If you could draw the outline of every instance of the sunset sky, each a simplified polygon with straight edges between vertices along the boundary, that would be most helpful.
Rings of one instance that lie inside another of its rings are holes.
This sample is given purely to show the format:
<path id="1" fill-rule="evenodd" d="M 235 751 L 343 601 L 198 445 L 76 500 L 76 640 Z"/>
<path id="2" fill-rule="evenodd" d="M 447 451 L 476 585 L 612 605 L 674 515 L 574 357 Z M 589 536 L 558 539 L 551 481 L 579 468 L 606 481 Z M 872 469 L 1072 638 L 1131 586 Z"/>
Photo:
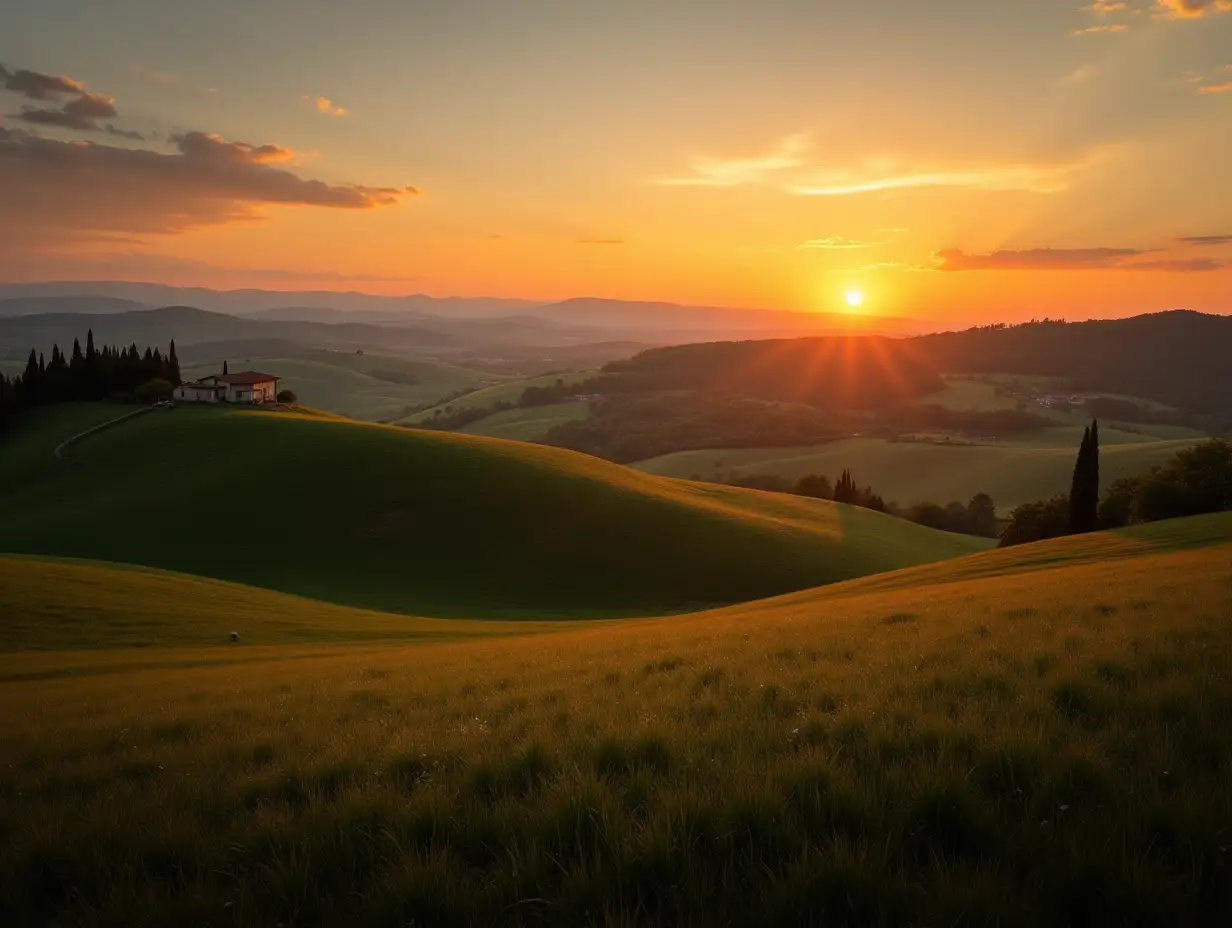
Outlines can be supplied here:
<path id="1" fill-rule="evenodd" d="M 1232 0 L 1030 0 L 841 2 L 826 0 L 570 0 L 40 0 L 0 5 L 0 276 L 2 280 L 119 279 L 211 286 L 559 298 L 582 295 L 815 311 L 842 311 L 847 291 L 861 291 L 866 312 L 952 322 L 1122 315 L 1171 308 L 1232 312 Z"/>

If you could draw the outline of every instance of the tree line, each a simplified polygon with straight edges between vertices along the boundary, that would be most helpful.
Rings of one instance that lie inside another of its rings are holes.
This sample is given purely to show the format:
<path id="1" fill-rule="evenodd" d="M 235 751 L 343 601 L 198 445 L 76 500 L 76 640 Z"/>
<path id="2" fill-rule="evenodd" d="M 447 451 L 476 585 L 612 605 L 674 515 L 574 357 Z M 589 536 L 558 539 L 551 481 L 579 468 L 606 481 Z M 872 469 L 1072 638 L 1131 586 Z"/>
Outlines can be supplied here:
<path id="1" fill-rule="evenodd" d="M 747 475 L 726 481 L 729 485 L 840 502 L 884 513 L 942 531 L 995 539 L 998 534 L 998 522 L 994 500 L 987 493 L 977 493 L 966 506 L 957 500 L 944 506 L 931 502 L 924 502 L 905 508 L 892 501 L 888 502 L 870 486 L 860 486 L 853 477 L 851 469 L 845 469 L 834 484 L 824 474 L 807 474 L 794 481 L 775 475 Z"/>
<path id="2" fill-rule="evenodd" d="M 67 353 L 54 344 L 50 358 L 31 348 L 23 373 L 11 379 L 0 374 L 0 429 L 4 428 L 19 412 L 30 408 L 66 402 L 93 401 L 105 399 L 140 399 L 154 394 L 165 395 L 182 381 L 174 339 L 165 355 L 156 347 L 146 347 L 143 353 L 134 343 L 126 348 L 111 346 L 96 347 L 92 329 L 87 334 L 84 350 L 79 339 L 74 339 L 71 352 Z"/>
<path id="3" fill-rule="evenodd" d="M 1070 493 L 1017 506 L 1000 538 L 1003 547 L 1063 536 L 1189 516 L 1232 510 L 1232 443 L 1223 438 L 1213 438 L 1177 453 L 1170 461 L 1139 476 L 1116 480 L 1100 495 L 1098 423 L 1094 423 L 1085 431 L 1075 464 Z"/>

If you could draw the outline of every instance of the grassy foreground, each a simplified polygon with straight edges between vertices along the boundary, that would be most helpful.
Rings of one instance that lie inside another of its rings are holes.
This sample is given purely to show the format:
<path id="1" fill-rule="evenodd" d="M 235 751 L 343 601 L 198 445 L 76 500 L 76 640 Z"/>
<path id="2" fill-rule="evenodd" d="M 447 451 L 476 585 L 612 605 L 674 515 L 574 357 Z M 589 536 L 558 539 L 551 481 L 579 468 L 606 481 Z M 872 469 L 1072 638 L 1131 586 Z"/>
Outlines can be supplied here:
<path id="1" fill-rule="evenodd" d="M 914 526 L 882 515 L 829 503 L 656 478 L 573 452 L 498 440 L 349 422 L 324 416 L 185 407 L 144 415 L 72 446 L 72 460 L 56 461 L 50 453 L 59 439 L 74 433 L 87 412 L 70 408 L 24 418 L 0 451 L 0 551 L 96 559 L 164 568 L 367 608 L 427 615 L 536 618 L 649 614 L 730 603 L 970 553 L 987 543 Z M 118 409 L 101 405 L 88 413 L 105 419 Z"/>
<path id="2" fill-rule="evenodd" d="M 1232 579 L 1232 519 L 1222 515 L 1001 551 L 702 614 L 499 640 L 399 646 L 264 646 L 0 656 L 0 912 L 6 924 L 755 925 L 841 924 L 1160 925 L 1224 924 L 1232 903 Z"/>

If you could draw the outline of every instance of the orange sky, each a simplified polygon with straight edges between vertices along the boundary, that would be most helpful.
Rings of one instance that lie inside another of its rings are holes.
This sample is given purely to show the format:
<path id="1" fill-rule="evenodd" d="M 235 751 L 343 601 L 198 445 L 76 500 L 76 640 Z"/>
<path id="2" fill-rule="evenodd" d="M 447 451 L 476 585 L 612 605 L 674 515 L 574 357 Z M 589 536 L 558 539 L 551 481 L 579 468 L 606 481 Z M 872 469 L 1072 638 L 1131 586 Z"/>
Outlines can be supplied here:
<path id="1" fill-rule="evenodd" d="M 168 10 L 153 0 L 117 0 L 108 6 L 51 0 L 0 10 L 0 106 L 0 279 L 138 279 L 188 285 L 558 298 L 581 295 L 821 311 L 841 310 L 848 289 L 865 293 L 865 311 L 954 324 L 1048 315 L 1082 319 L 1179 307 L 1232 313 L 1232 2 L 1221 0 L 1006 4 L 959 0 L 907 5 L 819 3 L 802 0 L 610 4 L 531 0 L 524 3 L 406 4 L 377 0 L 360 8 L 319 0 L 219 1 L 203 11 Z"/>

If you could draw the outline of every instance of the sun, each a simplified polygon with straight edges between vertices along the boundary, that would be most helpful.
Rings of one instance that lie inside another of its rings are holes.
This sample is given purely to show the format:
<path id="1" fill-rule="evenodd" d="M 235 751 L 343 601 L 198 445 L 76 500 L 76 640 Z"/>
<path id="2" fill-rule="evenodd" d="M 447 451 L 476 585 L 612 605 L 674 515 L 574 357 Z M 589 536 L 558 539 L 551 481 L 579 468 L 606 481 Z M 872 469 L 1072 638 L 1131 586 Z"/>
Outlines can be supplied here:
<path id="1" fill-rule="evenodd" d="M 857 309 L 863 305 L 864 301 L 864 296 L 861 291 L 852 289 L 846 292 L 845 297 L 845 301 L 847 306 L 852 309 Z"/>

